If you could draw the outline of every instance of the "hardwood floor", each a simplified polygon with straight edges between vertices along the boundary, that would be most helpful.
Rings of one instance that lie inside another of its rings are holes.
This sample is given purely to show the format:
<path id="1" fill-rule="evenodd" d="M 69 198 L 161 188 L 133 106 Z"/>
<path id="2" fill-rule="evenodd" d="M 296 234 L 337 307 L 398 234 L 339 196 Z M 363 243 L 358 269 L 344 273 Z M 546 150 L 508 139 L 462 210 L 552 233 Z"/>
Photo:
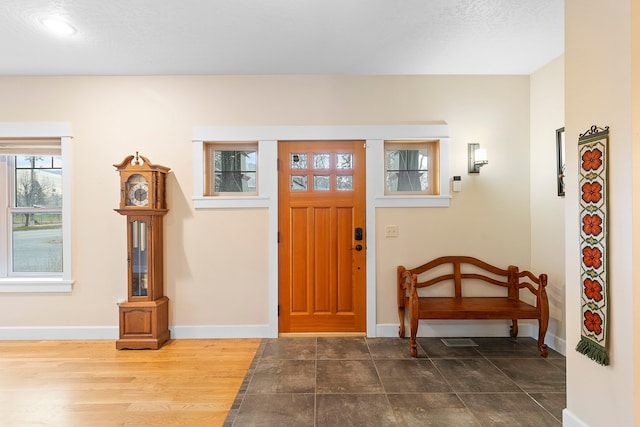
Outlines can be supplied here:
<path id="1" fill-rule="evenodd" d="M 160 350 L 116 350 L 114 341 L 0 341 L 0 425 L 7 427 L 41 425 L 72 427 L 79 426 L 222 426 L 260 343 L 260 339 L 233 339 L 187 340 L 170 340 Z"/>

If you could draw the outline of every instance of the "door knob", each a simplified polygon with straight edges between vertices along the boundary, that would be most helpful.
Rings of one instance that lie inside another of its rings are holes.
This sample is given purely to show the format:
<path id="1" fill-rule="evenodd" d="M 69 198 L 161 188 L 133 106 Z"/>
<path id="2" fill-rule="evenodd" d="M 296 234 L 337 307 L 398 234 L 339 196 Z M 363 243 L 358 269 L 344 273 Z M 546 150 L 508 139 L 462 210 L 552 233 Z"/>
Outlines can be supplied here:
<path id="1" fill-rule="evenodd" d="M 355 250 L 357 251 L 361 251 L 363 249 L 362 245 L 359 244 L 355 246 Z"/>

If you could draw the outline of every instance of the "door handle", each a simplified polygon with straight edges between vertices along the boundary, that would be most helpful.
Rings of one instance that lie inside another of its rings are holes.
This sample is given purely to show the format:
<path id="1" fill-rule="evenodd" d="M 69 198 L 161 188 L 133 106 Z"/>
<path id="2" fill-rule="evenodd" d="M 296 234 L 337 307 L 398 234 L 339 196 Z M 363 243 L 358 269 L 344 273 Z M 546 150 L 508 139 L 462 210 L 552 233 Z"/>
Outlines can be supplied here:
<path id="1" fill-rule="evenodd" d="M 361 251 L 363 248 L 363 246 L 359 244 L 358 243 L 355 247 L 356 252 L 357 251 Z"/>

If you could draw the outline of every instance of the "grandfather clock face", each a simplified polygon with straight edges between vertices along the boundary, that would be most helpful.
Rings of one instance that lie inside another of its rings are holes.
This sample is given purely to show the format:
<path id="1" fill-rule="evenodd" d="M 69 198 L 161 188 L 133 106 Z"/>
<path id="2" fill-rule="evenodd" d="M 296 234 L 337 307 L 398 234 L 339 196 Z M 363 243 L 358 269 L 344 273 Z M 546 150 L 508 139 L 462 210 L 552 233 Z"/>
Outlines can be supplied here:
<path id="1" fill-rule="evenodd" d="M 143 207 L 149 205 L 149 185 L 146 179 L 141 174 L 134 174 L 129 177 L 126 183 L 126 190 L 125 197 L 126 206 L 136 206 Z"/>

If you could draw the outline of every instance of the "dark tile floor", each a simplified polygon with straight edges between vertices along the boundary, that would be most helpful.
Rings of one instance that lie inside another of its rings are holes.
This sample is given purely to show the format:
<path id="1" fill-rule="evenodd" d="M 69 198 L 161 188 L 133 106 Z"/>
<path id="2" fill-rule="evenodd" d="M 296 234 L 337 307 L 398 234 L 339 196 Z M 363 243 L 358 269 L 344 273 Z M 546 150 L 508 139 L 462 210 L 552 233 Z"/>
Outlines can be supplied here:
<path id="1" fill-rule="evenodd" d="M 224 427 L 267 426 L 323 427 L 360 426 L 366 427 L 383 426 L 559 426 L 566 399 L 565 382 L 565 357 L 551 349 L 547 360 L 538 356 L 535 339 L 527 338 L 471 338 L 477 346 L 451 347 L 445 345 L 440 338 L 418 338 L 418 358 L 410 358 L 408 340 L 395 338 L 329 337 L 305 338 L 264 339 L 260 346 L 225 423 Z"/>

